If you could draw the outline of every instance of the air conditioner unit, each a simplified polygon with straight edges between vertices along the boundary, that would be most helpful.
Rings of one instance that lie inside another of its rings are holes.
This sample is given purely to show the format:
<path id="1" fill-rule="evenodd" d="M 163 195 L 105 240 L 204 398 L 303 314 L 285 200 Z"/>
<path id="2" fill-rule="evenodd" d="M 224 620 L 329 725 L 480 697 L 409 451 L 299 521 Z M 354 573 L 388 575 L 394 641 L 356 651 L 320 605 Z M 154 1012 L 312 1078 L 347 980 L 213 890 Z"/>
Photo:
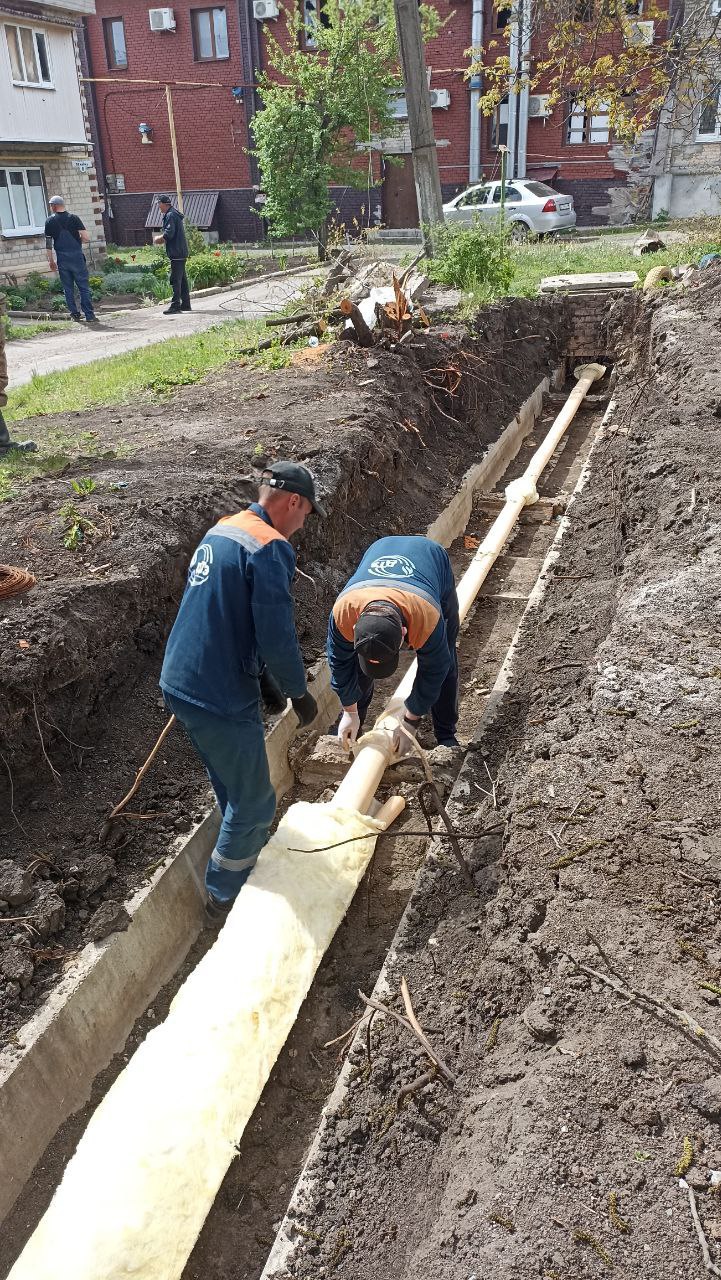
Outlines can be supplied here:
<path id="1" fill-rule="evenodd" d="M 654 39 L 655 25 L 653 21 L 636 21 L 629 23 L 626 44 L 639 46 L 653 44 Z"/>
<path id="2" fill-rule="evenodd" d="M 176 25 L 173 8 L 154 8 L 149 10 L 150 29 L 153 31 L 167 31 L 176 29 Z"/>
<path id="3" fill-rule="evenodd" d="M 712 17 L 718 17 L 721 13 L 721 0 L 711 0 L 709 7 L 709 15 Z"/>
<path id="4" fill-rule="evenodd" d="M 446 89 L 436 89 L 430 91 L 431 108 L 448 108 L 450 104 L 450 91 Z"/>
<path id="5" fill-rule="evenodd" d="M 254 18 L 259 21 L 264 21 L 272 19 L 277 19 L 279 16 L 279 6 L 276 0 L 254 0 L 253 5 Z"/>
<path id="6" fill-rule="evenodd" d="M 528 102 L 528 111 L 529 117 L 536 118 L 549 118 L 553 111 L 549 105 L 550 94 L 542 94 L 540 95 L 530 95 Z"/>

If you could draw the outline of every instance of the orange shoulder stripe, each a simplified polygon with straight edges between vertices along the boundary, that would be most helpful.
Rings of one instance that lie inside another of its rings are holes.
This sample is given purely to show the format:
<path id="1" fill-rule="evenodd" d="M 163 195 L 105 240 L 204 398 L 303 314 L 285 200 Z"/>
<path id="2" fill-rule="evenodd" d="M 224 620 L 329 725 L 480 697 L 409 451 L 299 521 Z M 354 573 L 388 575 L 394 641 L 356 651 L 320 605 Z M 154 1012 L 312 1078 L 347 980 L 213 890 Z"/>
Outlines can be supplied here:
<path id="1" fill-rule="evenodd" d="M 287 541 L 275 528 L 265 522 L 260 516 L 249 510 L 245 510 L 230 516 L 222 518 L 216 522 L 220 525 L 227 524 L 241 529 L 257 540 L 261 545 L 266 545 L 276 539 Z"/>

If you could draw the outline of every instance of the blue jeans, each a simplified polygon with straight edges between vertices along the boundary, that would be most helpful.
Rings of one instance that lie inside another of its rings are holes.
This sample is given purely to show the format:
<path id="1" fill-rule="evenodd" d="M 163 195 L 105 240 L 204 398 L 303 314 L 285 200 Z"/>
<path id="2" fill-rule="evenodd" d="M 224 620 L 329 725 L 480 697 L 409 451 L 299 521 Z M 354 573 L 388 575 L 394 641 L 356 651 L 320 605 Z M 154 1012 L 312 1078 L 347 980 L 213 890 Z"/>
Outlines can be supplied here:
<path id="1" fill-rule="evenodd" d="M 241 719 L 226 719 L 164 691 L 165 703 L 179 720 L 205 766 L 216 796 L 222 819 L 220 830 L 206 870 L 205 887 L 216 900 L 226 902 L 234 899 L 247 879 L 268 837 L 276 807 L 276 796 L 270 780 L 259 702 Z"/>
<path id="2" fill-rule="evenodd" d="M 57 262 L 59 276 L 63 286 L 66 303 L 71 315 L 80 315 L 75 295 L 76 286 L 80 297 L 80 305 L 87 320 L 94 318 L 94 307 L 90 291 L 87 265 L 83 253 L 67 254 L 58 255 Z"/>
<path id="3" fill-rule="evenodd" d="M 445 618 L 447 639 L 452 659 L 452 664 L 445 678 L 437 699 L 431 710 L 432 722 L 437 742 L 444 742 L 454 737 L 458 721 L 458 664 L 456 644 L 459 630 L 459 619 L 456 605 Z M 374 691 L 374 681 L 361 670 L 359 665 L 356 673 L 361 693 L 357 705 L 361 726 L 363 726 Z"/>

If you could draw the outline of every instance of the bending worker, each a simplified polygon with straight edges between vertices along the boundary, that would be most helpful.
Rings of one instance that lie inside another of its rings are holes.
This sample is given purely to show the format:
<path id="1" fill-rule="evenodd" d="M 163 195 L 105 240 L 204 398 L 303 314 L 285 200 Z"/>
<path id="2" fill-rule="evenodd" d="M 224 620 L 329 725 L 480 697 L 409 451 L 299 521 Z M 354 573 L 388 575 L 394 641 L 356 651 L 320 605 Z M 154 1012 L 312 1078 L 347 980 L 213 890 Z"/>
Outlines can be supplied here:
<path id="1" fill-rule="evenodd" d="M 348 751 L 362 727 L 373 695 L 375 680 L 386 678 L 396 671 L 402 645 L 417 651 L 417 675 L 406 702 L 403 720 L 405 730 L 415 737 L 422 718 L 430 709 L 438 745 L 459 746 L 455 735 L 458 717 L 458 671 L 456 645 L 459 627 L 458 603 L 450 558 L 442 546 L 422 536 L 383 538 L 372 544 L 334 605 L 329 622 L 327 650 L 332 686 L 344 707 L 337 734 L 344 748 Z M 400 757 L 411 749 L 407 737 L 398 730 L 393 744 Z"/>
<path id="2" fill-rule="evenodd" d="M 262 667 L 267 664 L 264 693 L 276 710 L 284 707 L 289 696 L 302 726 L 310 724 L 318 713 L 315 700 L 309 691 L 295 627 L 291 586 L 297 559 L 288 539 L 301 528 L 310 512 L 325 513 L 316 499 L 313 477 L 305 467 L 289 462 L 277 462 L 263 472 L 258 499 L 246 510 L 220 520 L 205 536 L 191 559 L 185 592 L 167 644 L 160 680 L 167 707 L 177 716 L 206 767 L 223 820 L 206 872 L 207 914 L 212 921 L 225 918 L 267 839 L 277 803 L 268 768 L 260 706 Z"/>

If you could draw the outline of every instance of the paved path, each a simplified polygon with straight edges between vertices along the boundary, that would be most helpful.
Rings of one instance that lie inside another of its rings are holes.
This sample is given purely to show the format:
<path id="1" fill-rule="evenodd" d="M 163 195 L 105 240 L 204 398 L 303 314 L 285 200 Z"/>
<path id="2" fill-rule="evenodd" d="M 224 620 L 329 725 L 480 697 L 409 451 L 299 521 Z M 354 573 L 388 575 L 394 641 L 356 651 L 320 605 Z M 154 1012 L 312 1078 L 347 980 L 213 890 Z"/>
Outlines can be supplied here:
<path id="1" fill-rule="evenodd" d="M 171 337 L 193 334 L 229 319 L 251 319 L 270 315 L 282 308 L 294 295 L 297 289 L 312 278 L 311 272 L 247 284 L 232 291 L 194 300 L 192 312 L 169 318 L 162 313 L 167 304 L 105 315 L 99 327 L 87 327 L 82 323 L 70 329 L 25 340 L 17 339 L 7 345 L 10 390 L 31 380 L 34 375 L 55 372 L 133 350 Z"/>

